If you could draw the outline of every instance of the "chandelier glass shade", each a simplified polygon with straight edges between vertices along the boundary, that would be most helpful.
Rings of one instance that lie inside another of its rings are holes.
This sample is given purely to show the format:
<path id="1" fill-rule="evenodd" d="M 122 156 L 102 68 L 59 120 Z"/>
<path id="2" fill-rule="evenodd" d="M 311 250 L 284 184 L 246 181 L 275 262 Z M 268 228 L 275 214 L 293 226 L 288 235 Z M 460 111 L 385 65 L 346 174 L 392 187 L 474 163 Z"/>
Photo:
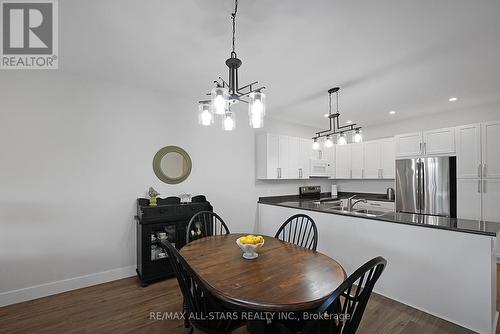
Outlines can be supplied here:
<path id="1" fill-rule="evenodd" d="M 199 124 L 205 126 L 209 126 L 213 124 L 214 120 L 214 116 L 211 109 L 211 105 L 208 101 L 203 103 L 199 103 L 199 116 L 198 121 L 199 119 Z"/>
<path id="2" fill-rule="evenodd" d="M 238 77 L 239 79 L 238 70 L 242 64 L 242 60 L 238 59 L 235 50 L 235 45 L 236 17 L 238 6 L 238 0 L 235 0 L 235 6 L 234 11 L 231 15 L 232 25 L 232 50 L 229 58 L 225 62 L 228 69 L 228 79 L 225 80 L 221 77 L 214 81 L 215 86 L 208 95 L 212 96 L 210 100 L 199 101 L 199 123 L 202 125 L 210 125 L 214 123 L 208 121 L 209 117 L 202 108 L 206 103 L 210 103 L 210 112 L 214 115 L 222 115 L 222 126 L 225 131 L 232 131 L 235 127 L 235 120 L 233 112 L 229 110 L 233 105 L 241 102 L 248 104 L 248 109 L 249 123 L 252 128 L 262 128 L 264 124 L 265 109 L 265 95 L 262 91 L 265 87 L 257 87 L 258 82 L 256 81 L 243 86 L 239 86 Z"/>

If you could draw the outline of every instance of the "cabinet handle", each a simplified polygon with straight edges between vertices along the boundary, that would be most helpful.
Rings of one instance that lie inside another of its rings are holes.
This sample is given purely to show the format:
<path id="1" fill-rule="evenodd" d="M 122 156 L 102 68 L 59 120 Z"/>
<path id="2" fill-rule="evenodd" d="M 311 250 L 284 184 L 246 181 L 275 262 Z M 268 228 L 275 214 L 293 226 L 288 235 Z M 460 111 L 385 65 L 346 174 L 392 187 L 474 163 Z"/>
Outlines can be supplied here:
<path id="1" fill-rule="evenodd" d="M 281 178 L 281 168 L 277 168 L 277 178 Z"/>
<path id="2" fill-rule="evenodd" d="M 419 144 L 419 149 L 420 153 L 423 153 L 422 147 L 422 143 Z"/>
<path id="3" fill-rule="evenodd" d="M 481 169 L 481 164 L 478 164 L 478 177 L 481 177 L 481 173 L 482 167 Z"/>
<path id="4" fill-rule="evenodd" d="M 481 193 L 481 180 L 478 180 L 478 191 L 477 189 L 478 193 Z"/>
<path id="5" fill-rule="evenodd" d="M 364 169 L 362 169 L 362 178 L 364 178 Z"/>
<path id="6" fill-rule="evenodd" d="M 426 154 L 426 143 L 425 141 L 423 145 L 424 147 L 424 154 Z"/>
<path id="7" fill-rule="evenodd" d="M 383 178 L 383 169 L 380 169 L 380 178 Z"/>
<path id="8" fill-rule="evenodd" d="M 487 177 L 487 165 L 485 164 L 483 164 L 483 177 Z"/>
<path id="9" fill-rule="evenodd" d="M 299 168 L 299 178 L 302 178 L 303 176 L 302 168 Z"/>
<path id="10" fill-rule="evenodd" d="M 485 180 L 483 180 L 483 190 L 482 188 L 483 192 L 483 193 L 487 193 L 487 191 L 486 187 L 487 181 Z"/>

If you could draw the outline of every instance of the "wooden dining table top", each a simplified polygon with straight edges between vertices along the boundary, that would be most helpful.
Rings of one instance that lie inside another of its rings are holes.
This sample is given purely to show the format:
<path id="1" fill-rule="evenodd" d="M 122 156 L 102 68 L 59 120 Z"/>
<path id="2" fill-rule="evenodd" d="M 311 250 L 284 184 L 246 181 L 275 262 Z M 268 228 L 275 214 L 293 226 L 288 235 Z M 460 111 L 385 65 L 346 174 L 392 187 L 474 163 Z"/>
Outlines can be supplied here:
<path id="1" fill-rule="evenodd" d="M 229 234 L 220 236 L 212 236 L 193 241 L 182 248 L 180 253 L 206 285 L 210 292 L 226 303 L 248 310 L 265 311 L 297 311 L 308 310 L 318 307 L 346 278 L 345 271 L 339 263 L 324 254 L 314 251 L 264 235 L 265 242 L 256 259 L 248 260 L 242 257 L 243 251 L 236 245 L 236 240 L 245 234 Z"/>

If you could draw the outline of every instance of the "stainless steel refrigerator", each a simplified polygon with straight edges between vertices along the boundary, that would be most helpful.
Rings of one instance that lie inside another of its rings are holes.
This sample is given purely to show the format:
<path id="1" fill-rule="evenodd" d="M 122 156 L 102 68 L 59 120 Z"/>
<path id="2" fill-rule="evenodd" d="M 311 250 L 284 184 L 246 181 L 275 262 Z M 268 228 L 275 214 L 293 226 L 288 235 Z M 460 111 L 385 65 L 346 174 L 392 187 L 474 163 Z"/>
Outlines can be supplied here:
<path id="1" fill-rule="evenodd" d="M 456 157 L 425 157 L 423 158 L 417 158 L 396 160 L 396 211 L 401 212 L 440 216 L 451 217 L 456 217 Z"/>

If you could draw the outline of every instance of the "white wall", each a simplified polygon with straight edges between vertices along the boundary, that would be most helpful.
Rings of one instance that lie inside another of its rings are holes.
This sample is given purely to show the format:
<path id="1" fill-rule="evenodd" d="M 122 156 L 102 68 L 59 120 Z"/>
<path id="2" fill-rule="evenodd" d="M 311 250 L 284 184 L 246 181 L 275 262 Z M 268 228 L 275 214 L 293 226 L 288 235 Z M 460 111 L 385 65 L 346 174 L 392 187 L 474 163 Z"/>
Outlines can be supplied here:
<path id="1" fill-rule="evenodd" d="M 165 196 L 183 193 L 205 194 L 234 232 L 251 232 L 254 228 L 258 195 L 296 194 L 298 186 L 305 184 L 325 184 L 325 182 L 264 182 L 255 180 L 254 155 L 255 140 L 254 131 L 248 127 L 246 109 L 238 112 L 236 132 L 224 132 L 219 125 L 209 128 L 197 125 L 197 106 L 195 98 L 181 100 L 164 93 L 148 91 L 64 74 L 60 71 L 3 71 L 0 80 L 0 256 L 0 300 L 17 300 L 9 291 L 119 268 L 127 268 L 119 273 L 133 273 L 135 266 L 135 199 L 152 186 Z M 158 180 L 152 171 L 152 159 L 157 150 L 166 145 L 178 145 L 187 150 L 193 161 L 192 175 L 180 185 L 167 185 Z M 309 135 L 314 131 L 303 126 L 270 121 L 264 130 L 300 136 Z"/>

